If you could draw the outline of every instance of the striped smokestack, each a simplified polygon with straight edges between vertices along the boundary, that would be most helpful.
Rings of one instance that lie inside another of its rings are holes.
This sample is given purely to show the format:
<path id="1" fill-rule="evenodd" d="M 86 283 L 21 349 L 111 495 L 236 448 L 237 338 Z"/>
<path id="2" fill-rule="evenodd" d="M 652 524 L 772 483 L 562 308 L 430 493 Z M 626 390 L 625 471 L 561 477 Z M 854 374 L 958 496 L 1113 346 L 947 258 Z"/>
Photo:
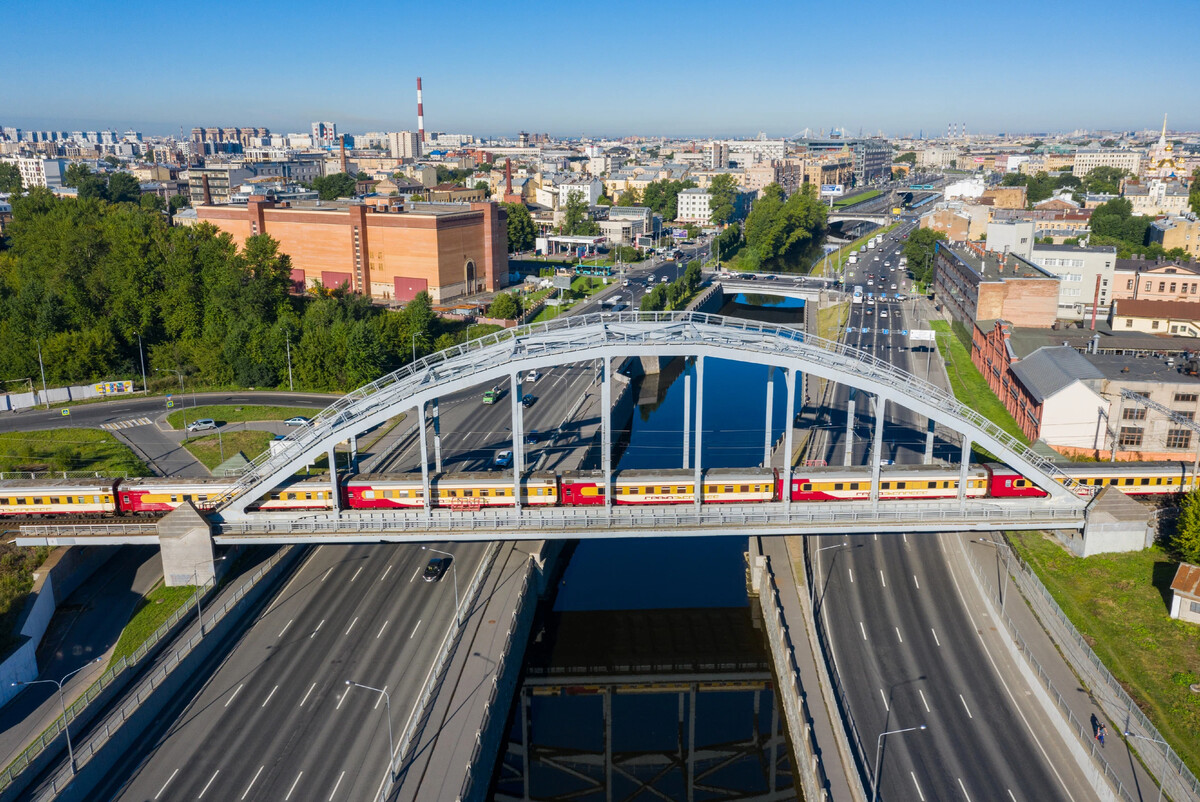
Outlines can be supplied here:
<path id="1" fill-rule="evenodd" d="M 422 80 L 419 76 L 417 79 L 417 105 L 418 127 L 419 139 L 422 145 L 425 143 L 425 137 L 423 113 Z"/>

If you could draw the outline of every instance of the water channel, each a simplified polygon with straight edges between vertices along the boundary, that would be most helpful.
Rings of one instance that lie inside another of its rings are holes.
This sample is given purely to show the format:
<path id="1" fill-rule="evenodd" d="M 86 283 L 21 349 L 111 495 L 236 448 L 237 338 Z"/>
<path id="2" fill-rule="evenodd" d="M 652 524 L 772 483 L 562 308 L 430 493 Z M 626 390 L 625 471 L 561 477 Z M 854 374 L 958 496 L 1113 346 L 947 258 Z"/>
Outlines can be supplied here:
<path id="1" fill-rule="evenodd" d="M 727 537 L 590 540 L 576 545 L 549 608 L 539 612 L 514 705 L 506 751 L 500 758 L 493 798 L 504 800 L 708 799 L 795 800 L 786 735 L 762 632 L 746 593 L 745 538 L 732 533 Z M 705 361 L 703 467 L 754 467 L 763 463 L 767 367 L 710 358 Z M 683 465 L 683 420 L 686 389 L 691 388 L 694 425 L 695 364 L 678 359 L 634 386 L 638 397 L 617 469 L 676 469 Z M 802 323 L 803 301 L 768 296 L 740 295 L 727 302 L 721 314 L 795 325 Z M 788 417 L 783 377 L 776 371 L 771 417 L 772 443 L 780 436 Z"/>

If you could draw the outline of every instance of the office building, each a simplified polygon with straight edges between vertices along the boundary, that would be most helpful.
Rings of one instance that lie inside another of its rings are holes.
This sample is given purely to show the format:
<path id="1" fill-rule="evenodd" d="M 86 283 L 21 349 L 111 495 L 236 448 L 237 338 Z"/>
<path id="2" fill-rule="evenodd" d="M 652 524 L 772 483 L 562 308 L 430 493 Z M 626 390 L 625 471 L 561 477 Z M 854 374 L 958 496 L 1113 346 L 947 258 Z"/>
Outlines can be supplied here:
<path id="1" fill-rule="evenodd" d="M 338 145 L 338 138 L 336 126 L 333 122 L 312 122 L 311 127 L 312 147 L 319 147 L 327 149 L 332 149 Z"/>

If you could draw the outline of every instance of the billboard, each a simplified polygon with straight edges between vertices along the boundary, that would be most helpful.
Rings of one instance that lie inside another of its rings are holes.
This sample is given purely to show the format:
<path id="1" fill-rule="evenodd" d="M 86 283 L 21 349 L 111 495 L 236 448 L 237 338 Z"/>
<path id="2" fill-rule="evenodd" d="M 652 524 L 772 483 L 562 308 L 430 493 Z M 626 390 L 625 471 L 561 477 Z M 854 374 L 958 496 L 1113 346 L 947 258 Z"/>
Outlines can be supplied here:
<path id="1" fill-rule="evenodd" d="M 924 342 L 936 342 L 935 332 L 932 330 L 920 330 L 914 329 L 909 331 L 909 339 L 913 341 Z"/>
<path id="2" fill-rule="evenodd" d="M 673 228 L 670 235 L 676 239 L 686 239 L 688 235 L 687 229 Z"/>
<path id="3" fill-rule="evenodd" d="M 567 290 L 571 289 L 572 283 L 574 277 L 571 275 L 555 275 L 553 278 L 553 285 L 555 288 Z"/>
<path id="4" fill-rule="evenodd" d="M 829 197 L 844 195 L 844 185 L 838 184 L 822 184 L 820 188 L 820 195 Z"/>
<path id="5" fill-rule="evenodd" d="M 133 392 L 133 381 L 112 381 L 110 382 L 103 382 L 95 384 L 95 391 L 101 395 L 128 393 Z"/>

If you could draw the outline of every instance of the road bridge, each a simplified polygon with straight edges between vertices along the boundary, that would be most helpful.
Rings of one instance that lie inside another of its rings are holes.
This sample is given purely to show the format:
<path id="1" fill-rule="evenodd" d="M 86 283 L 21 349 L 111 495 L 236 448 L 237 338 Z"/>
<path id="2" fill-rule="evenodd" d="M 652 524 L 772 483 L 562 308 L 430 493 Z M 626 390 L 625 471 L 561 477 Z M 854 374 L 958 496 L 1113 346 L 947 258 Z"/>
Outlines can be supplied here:
<path id="1" fill-rule="evenodd" d="M 846 211 L 842 212 L 831 212 L 827 217 L 828 223 L 851 221 L 863 221 L 876 223 L 880 226 L 884 226 L 894 222 L 895 218 L 890 214 L 856 213 L 852 211 Z"/>
<path id="2" fill-rule="evenodd" d="M 826 286 L 797 286 L 783 281 L 765 282 L 755 281 L 721 280 L 721 286 L 726 294 L 740 293 L 750 295 L 769 295 L 781 297 L 802 299 L 808 304 L 817 304 L 822 291 L 828 291 Z"/>

